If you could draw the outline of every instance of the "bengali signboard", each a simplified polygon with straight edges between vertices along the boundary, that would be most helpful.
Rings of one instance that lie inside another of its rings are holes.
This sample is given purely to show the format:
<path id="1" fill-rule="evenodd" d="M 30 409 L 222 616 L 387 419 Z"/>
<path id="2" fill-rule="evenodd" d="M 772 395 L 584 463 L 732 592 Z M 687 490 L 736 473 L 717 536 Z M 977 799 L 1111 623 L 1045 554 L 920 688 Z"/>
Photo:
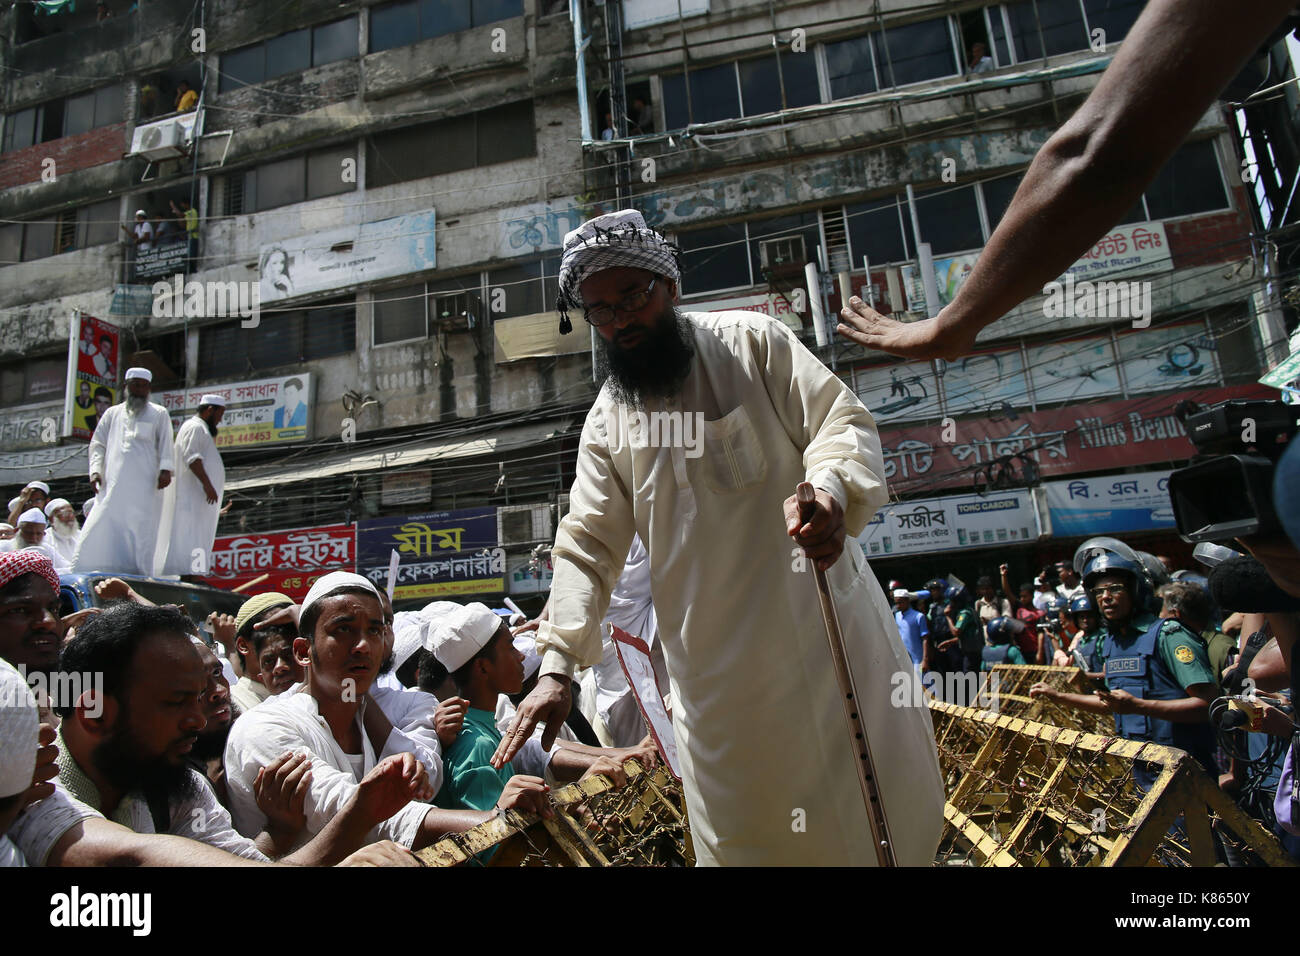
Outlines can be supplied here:
<path id="1" fill-rule="evenodd" d="M 270 591 L 285 593 L 300 604 L 309 589 L 321 575 L 334 571 L 355 569 L 356 539 L 354 526 L 348 523 L 326 526 L 274 532 L 216 537 L 206 581 L 213 586 L 229 590 L 265 574 L 270 577 L 249 589 L 249 595 Z"/>
<path id="2" fill-rule="evenodd" d="M 807 291 L 801 288 L 793 288 L 784 295 L 772 293 L 757 294 L 703 302 L 689 303 L 683 307 L 685 311 L 699 312 L 747 311 L 760 313 L 777 319 L 796 331 L 802 330 L 803 322 L 800 312 L 793 306 L 802 305 L 803 311 L 807 311 Z"/>
<path id="3" fill-rule="evenodd" d="M 1173 269 L 1173 263 L 1163 222 L 1143 222 L 1116 227 L 1098 241 L 1089 251 L 1065 271 L 1078 279 L 1093 278 L 1115 274 L 1133 276 Z M 949 304 L 971 272 L 979 252 L 933 259 L 936 282 L 941 306 Z M 907 265 L 900 268 L 911 312 L 927 313 L 923 286 L 918 265 Z"/>
<path id="4" fill-rule="evenodd" d="M 1044 483 L 1053 535 L 1075 536 L 1173 529 L 1176 524 L 1167 488 L 1170 470 L 1137 474 L 1119 474 Z"/>
<path id="5" fill-rule="evenodd" d="M 293 376 L 199 387 L 154 393 L 151 399 L 169 410 L 174 430 L 196 412 L 201 396 L 208 393 L 218 394 L 227 400 L 226 410 L 216 438 L 217 448 L 243 448 L 306 439 L 310 417 L 312 374 L 304 372 Z"/>
<path id="6" fill-rule="evenodd" d="M 504 592 L 507 572 L 505 550 L 498 546 L 497 508 L 487 507 L 362 520 L 357 525 L 357 570 L 382 588 L 386 584 L 391 553 L 395 550 L 400 558 L 394 600 Z"/>
<path id="7" fill-rule="evenodd" d="M 71 319 L 68 386 L 65 401 L 63 432 L 65 436 L 89 440 L 99 419 L 117 400 L 120 340 L 118 326 L 87 314 L 74 313 Z"/>
<path id="8" fill-rule="evenodd" d="M 1032 495 L 1027 489 L 991 493 L 983 497 L 974 494 L 915 500 L 888 504 L 875 514 L 858 538 L 864 553 L 869 559 L 901 555 L 1032 543 L 1043 532 Z"/>
<path id="9" fill-rule="evenodd" d="M 153 244 L 150 249 L 137 253 L 134 266 L 136 281 L 155 279 L 187 273 L 188 239 L 184 234 L 178 238 L 170 238 Z"/>
<path id="10" fill-rule="evenodd" d="M 934 488 L 971 486 L 977 468 L 1001 457 L 1024 454 L 1034 460 L 1043 478 L 1189 459 L 1195 452 L 1172 408 L 1185 398 L 1209 405 L 1231 398 L 1267 398 L 1275 394 L 1257 385 L 1183 391 L 1165 395 L 1032 412 L 1020 411 L 1015 418 L 982 418 L 957 421 L 947 436 L 941 425 L 882 429 L 880 435 L 884 456 L 884 473 L 894 494 L 914 493 Z"/>
<path id="11" fill-rule="evenodd" d="M 396 276 L 430 270 L 436 267 L 435 233 L 435 211 L 430 210 L 296 237 L 261 247 L 259 259 L 261 303 L 265 303 Z"/>

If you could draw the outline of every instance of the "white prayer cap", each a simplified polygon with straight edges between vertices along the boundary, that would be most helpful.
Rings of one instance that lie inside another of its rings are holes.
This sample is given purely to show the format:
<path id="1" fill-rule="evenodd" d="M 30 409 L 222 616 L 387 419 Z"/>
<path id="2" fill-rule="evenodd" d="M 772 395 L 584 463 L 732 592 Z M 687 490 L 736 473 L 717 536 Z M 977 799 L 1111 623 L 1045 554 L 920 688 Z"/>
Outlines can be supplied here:
<path id="1" fill-rule="evenodd" d="M 20 497 L 14 497 L 9 501 L 8 506 L 8 511 L 12 512 L 13 509 L 18 505 L 20 501 Z"/>
<path id="2" fill-rule="evenodd" d="M 138 209 L 135 213 L 135 217 L 147 216 L 146 211 L 142 209 Z"/>
<path id="3" fill-rule="evenodd" d="M 39 733 L 39 720 L 36 702 L 30 688 L 19 672 L 6 662 L 0 659 L 0 740 L 5 743 L 0 749 L 0 798 L 12 797 L 30 788 L 35 767 Z"/>
<path id="4" fill-rule="evenodd" d="M 152 382 L 152 372 L 146 368 L 140 367 L 130 367 L 125 374 L 125 380 L 137 379 L 141 379 L 147 382 Z"/>
<path id="5" fill-rule="evenodd" d="M 95 506 L 97 499 L 93 497 L 82 504 L 82 512 L 83 516 L 88 517 Z"/>
<path id="6" fill-rule="evenodd" d="M 458 611 L 463 606 L 456 602 L 443 600 L 429 603 L 416 613 L 430 622 L 435 623 L 447 615 Z M 426 643 L 427 648 L 432 649 L 430 645 Z"/>
<path id="7" fill-rule="evenodd" d="M 335 571 L 322 576 L 309 590 L 300 608 L 299 614 L 300 618 L 306 615 L 308 608 L 322 599 L 332 591 L 340 587 L 349 586 L 362 588 L 367 590 L 379 600 L 379 593 L 374 584 L 363 576 L 351 572 Z"/>
<path id="8" fill-rule="evenodd" d="M 227 406 L 225 397 L 215 393 L 207 393 L 202 395 L 199 401 L 199 405 L 211 405 L 223 407 Z"/>
<path id="9" fill-rule="evenodd" d="M 523 657 L 524 681 L 528 680 L 539 670 L 541 663 L 541 656 L 537 653 L 535 639 L 529 634 L 521 634 L 513 637 L 513 644 L 515 648 Z"/>
<path id="10" fill-rule="evenodd" d="M 28 483 L 24 488 L 24 490 L 35 488 L 41 490 L 44 494 L 48 495 L 50 491 L 49 485 L 41 481 L 35 480 Z"/>
<path id="11" fill-rule="evenodd" d="M 896 599 L 902 597 L 911 598 L 911 593 L 907 588 L 895 588 L 893 592 L 893 597 Z"/>
<path id="12" fill-rule="evenodd" d="M 60 498 L 56 498 L 49 501 L 45 507 L 44 512 L 47 517 L 52 516 L 53 512 L 62 507 L 66 506 L 70 507 L 70 502 L 66 499 Z"/>
<path id="13" fill-rule="evenodd" d="M 420 649 L 424 647 L 430 625 L 428 620 L 419 613 L 403 611 L 395 613 L 393 626 L 394 634 L 394 669 L 400 668 Z"/>
<path id="14" fill-rule="evenodd" d="M 0 531 L 6 531 L 11 532 L 16 530 L 13 525 L 6 522 L 0 522 Z"/>
<path id="15" fill-rule="evenodd" d="M 433 652 L 438 660 L 450 672 L 455 672 L 490 642 L 502 624 L 501 619 L 487 606 L 477 601 L 460 607 L 446 615 L 434 625 L 432 636 Z"/>
<path id="16" fill-rule="evenodd" d="M 19 524 L 32 523 L 44 526 L 47 524 L 46 515 L 38 508 L 33 507 L 22 513 L 19 518 Z"/>

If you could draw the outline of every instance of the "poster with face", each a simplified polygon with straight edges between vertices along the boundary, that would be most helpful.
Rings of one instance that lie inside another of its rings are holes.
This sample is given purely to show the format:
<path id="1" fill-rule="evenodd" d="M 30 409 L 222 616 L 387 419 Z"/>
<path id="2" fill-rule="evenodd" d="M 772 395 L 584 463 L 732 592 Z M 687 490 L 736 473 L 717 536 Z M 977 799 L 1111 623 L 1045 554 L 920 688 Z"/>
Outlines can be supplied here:
<path id="1" fill-rule="evenodd" d="M 100 418 L 116 402 L 118 395 L 117 383 L 119 362 L 119 329 L 114 325 L 92 316 L 83 314 L 75 318 L 78 328 L 73 352 L 69 357 L 70 375 L 72 382 L 70 398 L 65 409 L 65 419 L 70 425 L 69 436 L 90 440 Z"/>

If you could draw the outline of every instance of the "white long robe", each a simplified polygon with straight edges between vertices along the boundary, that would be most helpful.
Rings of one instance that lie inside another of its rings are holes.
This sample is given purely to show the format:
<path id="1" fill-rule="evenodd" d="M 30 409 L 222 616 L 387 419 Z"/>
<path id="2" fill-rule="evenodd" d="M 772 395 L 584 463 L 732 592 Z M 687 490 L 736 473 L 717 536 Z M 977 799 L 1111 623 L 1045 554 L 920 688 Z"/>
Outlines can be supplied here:
<path id="1" fill-rule="evenodd" d="M 49 545 L 65 565 L 71 567 L 81 535 L 80 528 L 73 536 L 66 537 L 55 532 L 53 521 L 47 529 L 44 543 Z"/>
<path id="2" fill-rule="evenodd" d="M 782 503 L 805 478 L 840 501 L 849 534 L 857 534 L 887 498 L 881 449 L 872 418 L 860 401 L 779 322 L 753 313 L 686 314 L 696 327 L 696 357 L 678 398 L 646 409 L 703 414 L 703 446 L 654 447 L 650 437 L 629 432 L 630 417 L 603 388 L 585 422 L 568 513 L 556 535 L 550 621 L 539 627 L 543 675 L 595 664 L 601 657 L 600 623 L 635 532 L 645 541 L 650 557 L 653 595 L 673 698 L 673 720 L 698 863 L 733 865 L 875 865 L 876 859 L 812 575 L 785 531 Z M 859 548 L 848 547 L 829 573 L 899 862 L 929 866 L 938 847 L 944 797 L 929 714 L 925 706 L 892 706 L 891 691 L 913 673 L 886 601 Z"/>
<path id="3" fill-rule="evenodd" d="M 178 430 L 174 446 L 174 458 L 178 471 L 165 493 L 162 528 L 167 537 L 158 542 L 159 573 L 166 575 L 190 575 L 196 573 L 194 551 L 202 551 L 202 569 L 208 568 L 220 513 L 225 474 L 223 461 L 206 423 L 196 415 L 186 420 Z M 189 467 L 199 459 L 219 499 L 214 503 L 208 503 L 202 483 Z"/>
<path id="4" fill-rule="evenodd" d="M 172 425 L 165 407 L 150 402 L 136 415 L 129 415 L 124 404 L 113 405 L 98 422 L 89 447 L 89 474 L 101 474 L 102 480 L 95 507 L 86 521 L 73 563 L 75 572 L 99 571 L 151 575 L 164 494 L 157 486 L 160 470 L 171 471 L 174 480 Z"/>

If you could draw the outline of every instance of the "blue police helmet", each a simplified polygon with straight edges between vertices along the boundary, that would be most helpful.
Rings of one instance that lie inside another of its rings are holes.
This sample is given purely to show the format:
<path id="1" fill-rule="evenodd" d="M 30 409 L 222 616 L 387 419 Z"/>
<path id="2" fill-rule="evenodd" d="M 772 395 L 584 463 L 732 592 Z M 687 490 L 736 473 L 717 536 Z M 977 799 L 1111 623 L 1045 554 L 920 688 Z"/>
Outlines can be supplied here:
<path id="1" fill-rule="evenodd" d="M 993 619 L 986 625 L 986 632 L 989 640 L 996 644 L 1005 644 L 1011 642 L 1012 636 L 1008 617 L 998 617 Z"/>
<path id="2" fill-rule="evenodd" d="M 1106 574 L 1117 574 L 1127 577 L 1133 592 L 1135 610 L 1144 607 L 1149 600 L 1150 592 L 1144 566 L 1138 561 L 1134 561 L 1111 552 L 1103 552 L 1092 557 L 1084 568 L 1083 581 L 1086 590 L 1091 592 L 1099 578 Z"/>
<path id="3" fill-rule="evenodd" d="M 1082 594 L 1070 600 L 1068 609 L 1071 615 L 1084 612 L 1096 611 L 1096 608 L 1091 598 L 1088 594 Z"/>
<path id="4" fill-rule="evenodd" d="M 964 585 L 960 586 L 955 585 L 947 587 L 944 593 L 944 600 L 950 603 L 955 603 L 963 605 L 969 603 L 969 596 L 967 590 Z"/>
<path id="5" fill-rule="evenodd" d="M 1044 602 L 1046 611 L 1051 614 L 1058 614 L 1062 611 L 1067 609 L 1068 603 L 1064 598 L 1059 595 L 1051 595 Z"/>

